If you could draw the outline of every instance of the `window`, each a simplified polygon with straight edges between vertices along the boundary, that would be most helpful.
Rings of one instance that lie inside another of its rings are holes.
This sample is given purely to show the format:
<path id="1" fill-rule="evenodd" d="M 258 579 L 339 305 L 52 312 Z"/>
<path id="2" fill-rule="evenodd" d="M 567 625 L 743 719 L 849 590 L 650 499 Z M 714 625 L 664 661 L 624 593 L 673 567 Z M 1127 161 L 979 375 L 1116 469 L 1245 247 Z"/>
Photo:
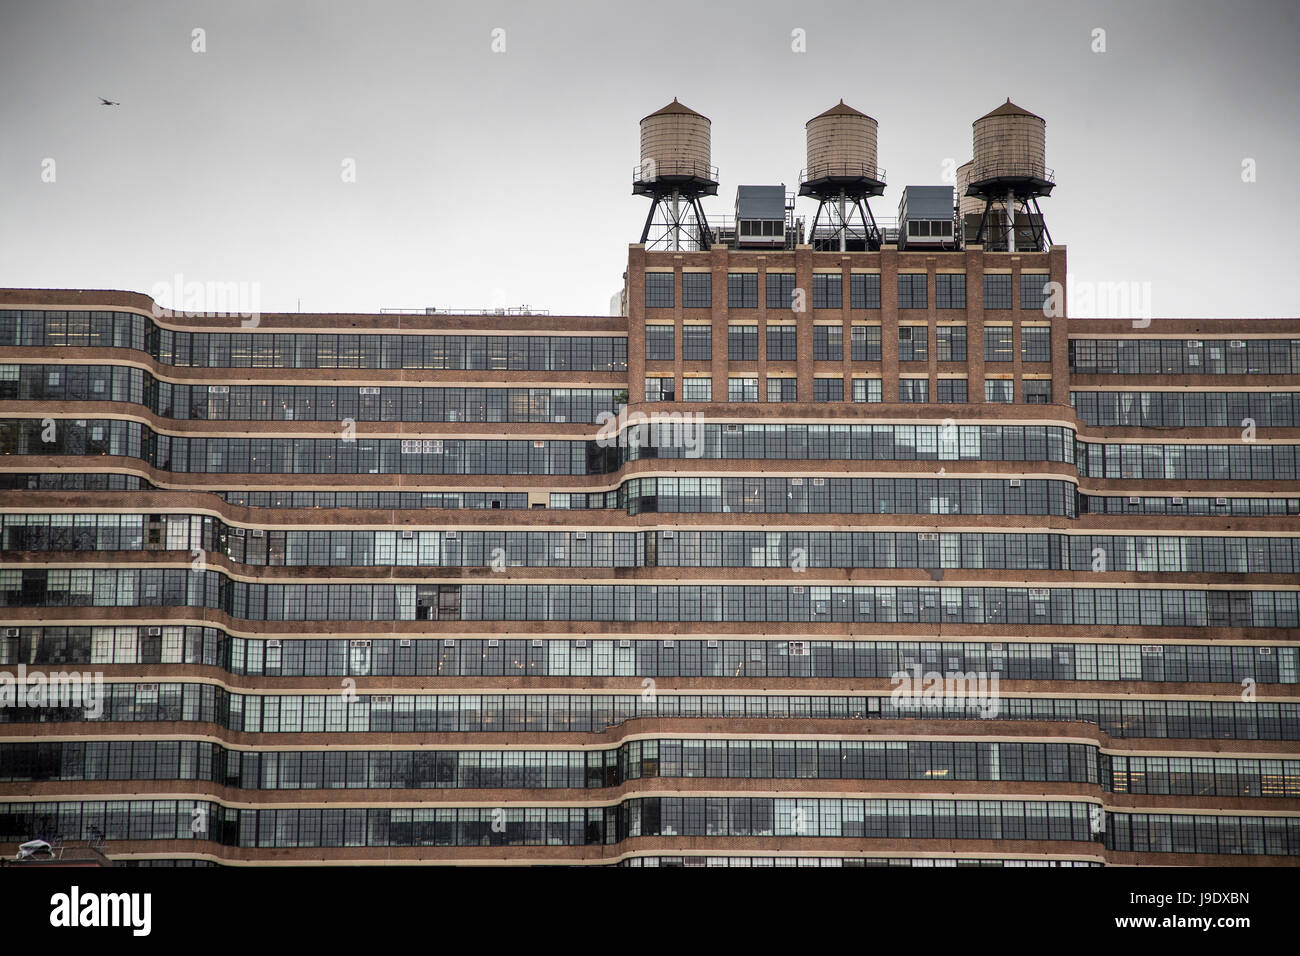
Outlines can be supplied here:
<path id="1" fill-rule="evenodd" d="M 842 343 L 842 325 L 828 326 L 820 325 L 813 328 L 814 350 L 813 357 L 815 361 L 842 361 L 843 356 Z"/>
<path id="2" fill-rule="evenodd" d="M 967 339 L 967 331 L 965 326 L 941 326 L 936 331 L 937 357 L 939 362 L 952 361 L 966 361 L 967 357 L 966 343 Z"/>
<path id="3" fill-rule="evenodd" d="M 793 308 L 796 275 L 791 274 L 768 272 L 766 276 L 766 308 L 771 309 L 784 309 L 789 310 Z"/>
<path id="4" fill-rule="evenodd" d="M 756 273 L 728 273 L 728 308 L 758 308 L 758 286 Z"/>
<path id="5" fill-rule="evenodd" d="M 710 325 L 688 325 L 683 327 L 683 360 L 688 361 L 711 361 L 712 328 Z"/>
<path id="6" fill-rule="evenodd" d="M 673 273 L 645 273 L 645 307 L 650 308 L 671 308 L 674 304 L 674 278 Z"/>
<path id="7" fill-rule="evenodd" d="M 829 274 L 814 274 L 813 279 L 813 307 L 821 309 L 842 309 L 842 274 L 838 273 Z"/>
<path id="8" fill-rule="evenodd" d="M 650 402 L 666 401 L 670 402 L 675 400 L 674 379 L 670 377 L 666 378 L 658 378 L 646 377 L 645 382 L 645 401 Z"/>
<path id="9" fill-rule="evenodd" d="M 712 377 L 693 377 L 683 379 L 683 401 L 690 402 L 712 402 Z"/>
<path id="10" fill-rule="evenodd" d="M 670 325 L 647 325 L 645 329 L 646 347 L 646 361 L 671 361 L 675 358 L 674 337 L 674 327 Z"/>
<path id="11" fill-rule="evenodd" d="M 899 361 L 927 361 L 928 343 L 928 328 L 921 326 L 900 326 L 898 330 L 899 342 Z"/>
<path id="12" fill-rule="evenodd" d="M 936 279 L 936 307 L 942 309 L 964 309 L 966 305 L 965 274 L 937 274 Z"/>
<path id="13" fill-rule="evenodd" d="M 767 382 L 767 402 L 797 402 L 797 378 L 788 378 L 768 377 Z"/>
<path id="14" fill-rule="evenodd" d="M 1048 300 L 1048 286 L 1049 276 L 1045 273 L 1022 273 L 1020 280 L 1020 300 L 1021 309 L 1042 311 Z"/>
<path id="15" fill-rule="evenodd" d="M 880 274 L 852 274 L 850 278 L 851 308 L 858 309 L 881 309 L 880 290 Z"/>
<path id="16" fill-rule="evenodd" d="M 882 401 L 882 379 L 853 379 L 853 402 L 879 403 Z"/>
<path id="17" fill-rule="evenodd" d="M 1013 403 L 1012 391 L 1013 382 L 1009 379 L 1003 380 L 985 379 L 985 401 L 989 403 Z"/>
<path id="18" fill-rule="evenodd" d="M 899 378 L 899 402 L 904 403 L 928 403 L 928 379 L 916 378 L 917 379 Z"/>
<path id="19" fill-rule="evenodd" d="M 1022 360 L 1028 362 L 1051 362 L 1051 327 L 1029 326 L 1022 326 L 1021 330 L 1022 350 Z"/>
<path id="20" fill-rule="evenodd" d="M 741 378 L 733 377 L 728 379 L 728 402 L 758 402 L 758 378 Z"/>
<path id="21" fill-rule="evenodd" d="M 993 275 L 985 274 L 984 279 L 984 309 L 1011 309 L 1012 303 L 1011 276 L 1006 274 L 997 274 Z"/>
<path id="22" fill-rule="evenodd" d="M 937 383 L 937 402 L 942 403 L 967 403 L 967 379 L 940 379 Z"/>
<path id="23" fill-rule="evenodd" d="M 1027 379 L 1022 382 L 1024 399 L 1025 404 L 1049 404 L 1051 400 L 1051 380 Z"/>
<path id="24" fill-rule="evenodd" d="M 843 401 L 843 380 L 839 378 L 816 378 L 814 382 L 814 402 L 838 402 Z"/>
<path id="25" fill-rule="evenodd" d="M 923 309 L 927 307 L 927 276 L 923 274 L 899 274 L 897 278 L 898 282 L 898 309 Z"/>
<path id="26" fill-rule="evenodd" d="M 711 308 L 711 297 L 712 277 L 711 273 L 683 273 L 683 306 L 687 308 Z"/>
<path id="27" fill-rule="evenodd" d="M 881 361 L 881 328 L 877 326 L 853 326 L 851 330 L 851 360 L 856 361 Z"/>
<path id="28" fill-rule="evenodd" d="M 984 349 L 985 362 L 1011 362 L 1013 358 L 1012 344 L 1013 340 L 1012 326 L 985 326 L 984 333 L 985 340 Z"/>
<path id="29" fill-rule="evenodd" d="M 756 325 L 739 325 L 733 324 L 728 326 L 728 360 L 733 361 L 757 361 L 758 357 L 758 329 Z"/>
<path id="30" fill-rule="evenodd" d="M 784 326 L 768 324 L 766 328 L 767 340 L 767 361 L 796 361 L 796 327 L 792 325 Z"/>

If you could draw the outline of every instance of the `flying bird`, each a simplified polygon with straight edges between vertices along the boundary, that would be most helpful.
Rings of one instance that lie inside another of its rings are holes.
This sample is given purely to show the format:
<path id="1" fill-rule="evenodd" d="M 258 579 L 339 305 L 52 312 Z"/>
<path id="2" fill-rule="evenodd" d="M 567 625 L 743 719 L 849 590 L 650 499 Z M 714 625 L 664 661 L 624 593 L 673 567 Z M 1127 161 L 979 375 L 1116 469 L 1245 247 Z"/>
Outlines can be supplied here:
<path id="1" fill-rule="evenodd" d="M 105 98 L 100 97 L 101 105 L 110 106 L 116 106 L 121 105 L 120 102 L 111 101 Z"/>

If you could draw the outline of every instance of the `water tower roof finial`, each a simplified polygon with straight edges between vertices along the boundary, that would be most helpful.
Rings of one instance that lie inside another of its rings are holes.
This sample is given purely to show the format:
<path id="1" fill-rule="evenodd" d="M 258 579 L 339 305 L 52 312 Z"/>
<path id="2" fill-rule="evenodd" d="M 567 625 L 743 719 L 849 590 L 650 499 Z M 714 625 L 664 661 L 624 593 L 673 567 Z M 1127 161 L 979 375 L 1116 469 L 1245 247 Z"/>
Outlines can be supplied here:
<path id="1" fill-rule="evenodd" d="M 846 104 L 841 97 L 839 103 L 810 120 L 809 123 L 813 122 L 824 117 L 845 115 L 862 117 L 866 117 L 867 115 Z"/>
<path id="2" fill-rule="evenodd" d="M 1039 119 L 1043 118 L 1012 103 L 1008 96 L 1006 102 L 979 119 L 997 116 L 1011 115 L 1030 116 Z"/>
<path id="3" fill-rule="evenodd" d="M 675 96 L 673 101 L 662 108 L 650 114 L 642 120 L 647 119 L 653 116 L 672 114 L 682 114 L 696 116 L 708 119 L 701 114 L 680 103 Z"/>

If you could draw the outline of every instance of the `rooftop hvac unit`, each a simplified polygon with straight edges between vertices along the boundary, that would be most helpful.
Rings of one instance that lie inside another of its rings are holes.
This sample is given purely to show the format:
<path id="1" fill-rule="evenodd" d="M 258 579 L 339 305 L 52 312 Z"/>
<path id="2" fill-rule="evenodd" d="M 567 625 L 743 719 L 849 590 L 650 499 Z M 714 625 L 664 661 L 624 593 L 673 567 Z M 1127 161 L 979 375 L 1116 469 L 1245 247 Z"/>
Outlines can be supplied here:
<path id="1" fill-rule="evenodd" d="M 161 627 L 146 627 L 146 636 L 153 637 L 161 636 Z"/>
<path id="2" fill-rule="evenodd" d="M 808 656 L 809 652 L 807 642 L 801 641 L 790 641 L 788 644 L 788 656 Z"/>
<path id="3" fill-rule="evenodd" d="M 1140 496 L 1128 496 L 1128 503 L 1132 505 L 1140 505 L 1142 500 Z"/>
<path id="4" fill-rule="evenodd" d="M 1181 506 L 1185 504 L 1185 499 L 1181 496 L 1175 496 L 1170 499 L 1170 504 L 1176 506 Z"/>
<path id="5" fill-rule="evenodd" d="M 266 641 L 266 647 L 269 649 L 277 649 L 281 647 L 281 640 L 277 639 L 270 639 Z"/>
<path id="6" fill-rule="evenodd" d="M 1009 487 L 1016 488 L 1021 487 L 1022 483 L 1021 479 L 1015 478 L 1017 479 L 1009 479 L 1008 483 Z"/>
<path id="7" fill-rule="evenodd" d="M 937 542 L 939 539 L 939 533 L 927 532 L 925 533 L 918 533 L 917 536 L 918 541 L 929 542 Z"/>
<path id="8" fill-rule="evenodd" d="M 489 639 L 487 643 L 488 648 L 492 648 L 499 647 L 500 643 L 499 639 Z"/>
<path id="9" fill-rule="evenodd" d="M 412 539 L 414 535 L 414 531 L 407 529 L 401 531 L 401 539 Z"/>
<path id="10" fill-rule="evenodd" d="M 620 648 L 631 648 L 632 644 L 630 640 L 626 639 L 621 639 L 619 643 Z"/>
<path id="11" fill-rule="evenodd" d="M 544 642 L 539 639 L 534 639 L 530 642 L 532 647 L 539 648 L 543 646 Z"/>
<path id="12" fill-rule="evenodd" d="M 713 640 L 708 640 L 707 645 L 708 648 L 715 648 L 719 647 L 717 639 Z"/>
<path id="13" fill-rule="evenodd" d="M 455 646 L 455 639 L 445 639 L 443 642 L 443 648 L 450 648 Z"/>
<path id="14" fill-rule="evenodd" d="M 377 387 L 361 387 L 359 390 L 361 396 L 378 396 L 381 390 Z"/>
<path id="15" fill-rule="evenodd" d="M 367 639 L 355 639 L 350 641 L 351 647 L 371 647 L 371 641 Z"/>
<path id="16" fill-rule="evenodd" d="M 816 487 L 824 486 L 825 482 L 825 478 L 813 478 L 812 481 L 813 486 Z"/>
<path id="17" fill-rule="evenodd" d="M 398 644 L 399 647 L 406 647 L 408 648 L 412 646 L 412 642 L 411 639 L 399 639 Z"/>
<path id="18" fill-rule="evenodd" d="M 1215 497 L 1215 506 L 1221 506 L 1226 507 L 1230 501 L 1225 497 Z"/>

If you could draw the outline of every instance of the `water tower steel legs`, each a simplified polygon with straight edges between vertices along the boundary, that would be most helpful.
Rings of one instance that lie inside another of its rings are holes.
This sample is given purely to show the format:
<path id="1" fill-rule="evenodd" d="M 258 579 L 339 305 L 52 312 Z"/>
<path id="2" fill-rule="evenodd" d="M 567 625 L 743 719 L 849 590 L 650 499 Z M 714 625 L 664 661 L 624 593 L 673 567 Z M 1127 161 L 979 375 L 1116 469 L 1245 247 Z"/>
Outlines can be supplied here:
<path id="1" fill-rule="evenodd" d="M 1006 202 L 1007 232 L 1007 244 L 1008 251 L 1012 253 L 1016 252 L 1015 217 L 1015 194 L 1014 190 L 1008 190 Z"/>
<path id="2" fill-rule="evenodd" d="M 841 189 L 839 195 L 839 214 L 842 227 L 840 235 L 840 242 L 839 251 L 843 252 L 847 251 L 847 233 L 846 210 L 846 195 L 845 190 Z"/>

